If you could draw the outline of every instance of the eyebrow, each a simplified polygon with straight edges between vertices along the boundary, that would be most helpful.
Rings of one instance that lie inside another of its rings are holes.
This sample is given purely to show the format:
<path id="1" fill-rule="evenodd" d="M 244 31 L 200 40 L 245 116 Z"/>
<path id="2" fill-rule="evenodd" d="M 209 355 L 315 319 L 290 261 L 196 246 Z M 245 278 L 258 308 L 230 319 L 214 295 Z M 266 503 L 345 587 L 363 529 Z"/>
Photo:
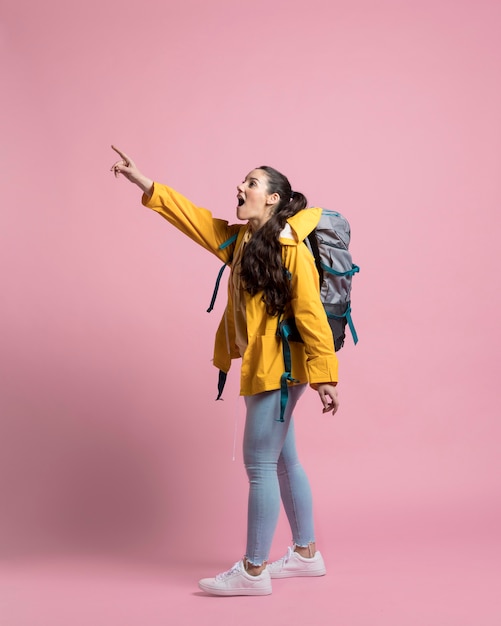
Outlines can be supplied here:
<path id="1" fill-rule="evenodd" d="M 259 179 L 258 179 L 254 177 L 250 177 L 248 180 L 252 181 L 253 180 L 257 182 L 259 182 Z"/>

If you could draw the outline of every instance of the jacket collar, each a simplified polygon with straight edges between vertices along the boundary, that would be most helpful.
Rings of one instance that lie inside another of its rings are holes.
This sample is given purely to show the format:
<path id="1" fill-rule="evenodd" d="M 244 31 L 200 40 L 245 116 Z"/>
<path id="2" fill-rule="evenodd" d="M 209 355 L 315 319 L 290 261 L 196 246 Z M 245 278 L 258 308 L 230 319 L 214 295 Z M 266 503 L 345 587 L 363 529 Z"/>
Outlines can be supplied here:
<path id="1" fill-rule="evenodd" d="M 285 245 L 297 245 L 298 242 L 302 242 L 314 229 L 319 223 L 322 213 L 322 208 L 309 208 L 300 211 L 286 221 L 292 231 L 292 235 L 295 239 L 292 239 L 287 226 L 282 232 L 280 236 L 281 243 Z"/>

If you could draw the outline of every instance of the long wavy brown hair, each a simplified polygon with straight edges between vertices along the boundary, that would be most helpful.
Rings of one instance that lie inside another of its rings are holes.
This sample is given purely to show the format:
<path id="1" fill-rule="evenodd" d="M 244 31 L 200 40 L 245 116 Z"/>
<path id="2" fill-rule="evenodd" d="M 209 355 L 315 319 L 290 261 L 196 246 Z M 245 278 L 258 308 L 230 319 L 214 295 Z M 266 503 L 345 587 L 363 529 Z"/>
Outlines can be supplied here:
<path id="1" fill-rule="evenodd" d="M 275 169 L 268 166 L 262 166 L 258 168 L 267 174 L 267 190 L 268 194 L 278 193 L 280 200 L 274 208 L 272 216 L 260 229 L 255 232 L 244 250 L 241 265 L 241 276 L 245 289 L 252 295 L 263 292 L 262 299 L 266 306 L 266 310 L 269 315 L 274 316 L 283 313 L 292 296 L 290 276 L 283 264 L 281 247 L 279 236 L 286 224 L 286 220 L 307 206 L 307 199 L 302 193 L 293 191 L 287 178 Z"/>

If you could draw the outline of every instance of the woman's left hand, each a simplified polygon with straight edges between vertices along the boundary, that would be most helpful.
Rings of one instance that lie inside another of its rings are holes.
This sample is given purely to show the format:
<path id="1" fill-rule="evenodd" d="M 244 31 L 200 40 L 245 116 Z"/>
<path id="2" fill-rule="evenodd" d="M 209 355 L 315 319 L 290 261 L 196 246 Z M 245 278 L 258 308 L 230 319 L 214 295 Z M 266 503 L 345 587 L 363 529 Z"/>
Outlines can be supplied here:
<path id="1" fill-rule="evenodd" d="M 339 408 L 339 404 L 338 391 L 336 385 L 332 383 L 320 383 L 315 386 L 324 407 L 322 412 L 325 413 L 332 412 L 333 416 Z"/>

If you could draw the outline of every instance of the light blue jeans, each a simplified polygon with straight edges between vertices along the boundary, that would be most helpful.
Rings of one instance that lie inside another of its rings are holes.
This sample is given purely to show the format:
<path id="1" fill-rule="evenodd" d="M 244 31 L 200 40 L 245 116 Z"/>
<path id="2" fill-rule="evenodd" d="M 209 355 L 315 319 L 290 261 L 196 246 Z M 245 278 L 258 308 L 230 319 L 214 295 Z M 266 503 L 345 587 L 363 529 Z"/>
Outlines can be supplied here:
<path id="1" fill-rule="evenodd" d="M 293 542 L 300 547 L 315 541 L 314 536 L 311 489 L 308 479 L 299 461 L 296 450 L 293 418 L 292 413 L 298 400 L 307 386 L 303 384 L 290 387 L 286 409 L 283 422 L 278 421 L 280 413 L 280 390 L 266 392 L 245 397 L 247 411 L 243 445 L 244 462 L 249 480 L 248 524 L 246 557 L 253 565 L 261 565 L 268 557 L 280 510 L 280 500 L 282 500 L 291 529 Z"/>

